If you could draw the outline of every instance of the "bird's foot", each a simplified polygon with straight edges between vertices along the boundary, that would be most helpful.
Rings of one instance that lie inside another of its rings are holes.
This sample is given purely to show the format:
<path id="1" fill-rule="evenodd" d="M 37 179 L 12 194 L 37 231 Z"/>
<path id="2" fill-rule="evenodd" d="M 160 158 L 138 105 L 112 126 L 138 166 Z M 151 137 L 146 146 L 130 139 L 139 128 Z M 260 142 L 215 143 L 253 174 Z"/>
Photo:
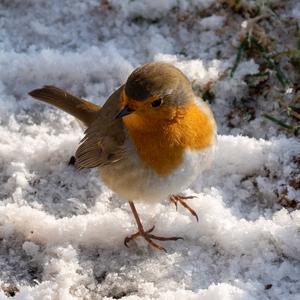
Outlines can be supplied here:
<path id="1" fill-rule="evenodd" d="M 195 196 L 191 196 L 175 195 L 171 195 L 170 197 L 170 201 L 176 206 L 176 210 L 179 202 L 184 208 L 186 208 L 196 219 L 198 223 L 198 221 L 199 219 L 197 214 L 186 202 L 186 200 L 195 198 Z"/>
<path id="2" fill-rule="evenodd" d="M 184 239 L 181 237 L 162 237 L 151 234 L 152 230 L 153 231 L 155 227 L 154 225 L 152 228 L 146 231 L 143 230 L 143 229 L 132 235 L 125 238 L 124 241 L 125 246 L 128 247 L 128 243 L 133 240 L 140 236 L 144 238 L 151 246 L 157 249 L 167 252 L 165 248 L 161 246 L 157 243 L 153 241 L 153 239 L 163 241 L 172 240 L 177 241 L 175 240 Z"/>

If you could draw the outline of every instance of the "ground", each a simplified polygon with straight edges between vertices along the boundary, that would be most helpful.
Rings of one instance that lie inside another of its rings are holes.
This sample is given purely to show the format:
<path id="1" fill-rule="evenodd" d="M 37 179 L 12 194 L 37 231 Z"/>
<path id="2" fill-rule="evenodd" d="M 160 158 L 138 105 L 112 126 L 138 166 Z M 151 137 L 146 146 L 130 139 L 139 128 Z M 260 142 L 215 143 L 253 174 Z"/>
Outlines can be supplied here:
<path id="1" fill-rule="evenodd" d="M 280 1 L 180 0 L 153 1 L 137 0 L 35 1 L 5 0 L 0 3 L 0 174 L 1 181 L 0 198 L 0 299 L 130 299 L 248 299 L 300 299 L 300 195 L 299 88 L 300 6 L 297 0 Z M 83 135 L 83 129 L 75 119 L 56 109 L 38 102 L 27 95 L 28 91 L 51 83 L 100 105 L 123 82 L 135 67 L 152 60 L 168 61 L 180 68 L 191 80 L 196 94 L 210 103 L 218 124 L 218 144 L 213 167 L 198 178 L 185 193 L 197 196 L 188 203 L 198 212 L 199 222 L 180 207 L 178 211 L 167 201 L 150 205 L 138 204 L 137 208 L 146 227 L 156 224 L 155 232 L 162 235 L 180 235 L 184 240 L 163 243 L 167 253 L 150 248 L 143 240 L 133 241 L 127 249 L 123 244 L 124 237 L 135 231 L 136 227 L 127 203 L 105 187 L 94 170 L 76 171 L 68 162 Z"/>

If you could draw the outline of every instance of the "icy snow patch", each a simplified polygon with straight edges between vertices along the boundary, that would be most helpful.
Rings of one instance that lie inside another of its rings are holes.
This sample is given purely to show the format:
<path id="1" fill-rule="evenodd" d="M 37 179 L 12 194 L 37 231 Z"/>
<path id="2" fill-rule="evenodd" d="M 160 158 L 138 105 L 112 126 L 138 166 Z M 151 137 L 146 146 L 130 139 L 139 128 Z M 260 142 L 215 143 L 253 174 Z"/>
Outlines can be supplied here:
<path id="1" fill-rule="evenodd" d="M 263 289 L 264 284 L 278 285 L 288 273 L 293 283 L 299 275 L 300 270 L 296 263 L 300 258 L 299 212 L 288 213 L 285 209 L 274 211 L 269 219 L 258 214 L 256 220 L 249 220 L 237 215 L 226 203 L 225 198 L 230 196 L 231 188 L 235 188 L 238 194 L 240 181 L 235 182 L 233 178 L 245 176 L 259 172 L 265 166 L 276 169 L 283 167 L 283 161 L 287 161 L 297 153 L 300 143 L 289 139 L 276 139 L 269 141 L 252 139 L 245 137 L 219 136 L 219 140 L 215 164 L 203 180 L 199 179 L 187 192 L 197 196 L 189 202 L 196 210 L 200 217 L 198 223 L 181 207 L 177 213 L 170 204 L 144 205 L 136 205 L 147 228 L 155 224 L 157 232 L 163 235 L 176 235 L 184 237 L 184 241 L 170 242 L 166 243 L 169 254 L 158 253 L 148 248 L 142 240 L 132 243 L 127 250 L 123 244 L 124 237 L 135 230 L 135 225 L 128 207 L 111 194 L 100 190 L 97 185 L 88 187 L 96 195 L 98 190 L 98 201 L 85 212 L 62 218 L 50 214 L 41 207 L 33 207 L 27 200 L 26 191 L 30 182 L 29 170 L 34 171 L 35 166 L 29 164 L 30 159 L 20 168 L 15 168 L 10 171 L 12 176 L 21 173 L 29 183 L 24 185 L 22 181 L 15 183 L 15 189 L 19 189 L 21 203 L 5 203 L 0 207 L 1 239 L 9 243 L 17 235 L 23 242 L 22 248 L 26 255 L 37 261 L 41 269 L 40 283 L 34 287 L 19 286 L 20 291 L 17 295 L 17 299 L 50 296 L 71 299 L 75 295 L 109 295 L 110 280 L 117 282 L 122 278 L 122 284 L 111 286 L 111 293 L 137 293 L 137 296 L 128 296 L 128 300 L 157 295 L 159 299 L 185 297 L 193 299 L 216 299 L 222 295 L 227 299 L 254 299 Z M 180 282 L 179 289 L 160 289 L 162 282 L 169 282 L 171 278 Z M 59 166 L 59 157 L 64 160 L 65 151 L 55 146 L 57 159 L 53 161 L 53 165 Z M 98 272 L 106 274 L 99 286 L 90 272 Z M 221 187 L 225 177 L 230 177 L 233 187 Z M 166 274 L 157 278 L 152 276 L 152 267 L 157 273 Z M 139 267 L 131 268 L 138 262 L 146 265 L 139 272 Z M 33 157 L 40 150 L 32 147 Z M 11 144 L 11 151 L 19 146 Z M 175 259 L 174 263 L 168 263 L 168 259 Z M 285 287 L 289 288 L 289 282 L 284 282 Z M 61 170 L 70 167 L 60 165 Z M 76 194 L 76 186 L 70 186 Z M 98 175 L 91 173 L 90 179 Z M 279 268 L 279 272 L 273 272 L 274 268 Z M 134 286 L 130 283 L 133 278 L 135 282 Z M 203 181 L 207 187 L 202 189 Z M 84 271 L 84 264 L 89 265 Z M 50 148 L 48 156 L 52 156 Z M 147 262 L 147 255 L 151 261 Z M 286 257 L 283 262 L 281 256 Z M 238 197 L 234 200 L 240 202 Z"/>
<path id="2" fill-rule="evenodd" d="M 259 66 L 252 60 L 242 59 L 233 77 L 227 76 L 234 62 L 239 28 L 228 30 L 232 15 L 226 16 L 218 1 L 191 0 L 143 1 L 100 1 L 96 0 L 6 1 L 0 4 L 0 89 L 0 270 L 0 299 L 9 299 L 8 285 L 15 294 L 15 299 L 170 299 L 299 299 L 300 219 L 299 209 L 284 208 L 279 202 L 280 192 L 298 171 L 299 143 L 295 138 L 276 137 L 266 140 L 227 135 L 223 133 L 245 132 L 245 128 L 228 129 L 226 118 L 232 107 L 231 102 L 244 96 L 247 89 L 244 76 L 259 72 Z M 59 111 L 29 98 L 27 92 L 46 84 L 54 84 L 99 104 L 103 103 L 114 89 L 120 86 L 135 67 L 151 60 L 164 60 L 174 64 L 186 74 L 196 88 L 204 89 L 212 83 L 215 99 L 212 106 L 219 126 L 220 137 L 214 165 L 184 192 L 197 196 L 189 202 L 199 215 L 199 223 L 181 207 L 177 210 L 167 202 L 154 205 L 138 204 L 137 209 L 146 228 L 156 225 L 155 232 L 164 235 L 176 235 L 184 237 L 184 241 L 166 242 L 167 254 L 150 249 L 141 238 L 131 243 L 129 249 L 124 247 L 123 240 L 126 235 L 133 233 L 136 229 L 129 207 L 103 185 L 95 170 L 77 171 L 67 164 L 83 135 L 82 129 L 74 119 Z M 263 125 L 258 117 L 249 127 L 251 136 L 272 136 L 274 126 Z M 283 7 L 286 16 L 299 20 L 299 9 L 297 1 L 287 1 L 289 5 Z M 295 201 L 300 197 L 299 190 L 288 186 L 284 195 Z"/>
<path id="3" fill-rule="evenodd" d="M 121 9 L 125 16 L 136 17 L 142 17 L 148 19 L 155 19 L 166 16 L 172 8 L 178 8 L 183 11 L 192 11 L 197 9 L 199 10 L 204 9 L 208 7 L 216 1 L 212 0 L 193 0 L 189 1 L 185 0 L 163 0 L 165 1 L 155 0 L 150 1 L 144 0 L 122 0 L 124 1 L 111 0 L 110 4 L 114 7 Z"/>

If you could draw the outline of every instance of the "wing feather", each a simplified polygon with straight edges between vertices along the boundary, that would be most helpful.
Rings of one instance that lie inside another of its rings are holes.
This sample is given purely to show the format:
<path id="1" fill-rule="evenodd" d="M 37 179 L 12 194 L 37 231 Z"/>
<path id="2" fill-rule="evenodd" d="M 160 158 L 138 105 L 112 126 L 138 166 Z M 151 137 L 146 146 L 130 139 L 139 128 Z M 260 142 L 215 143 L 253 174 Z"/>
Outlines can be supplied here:
<path id="1" fill-rule="evenodd" d="M 85 168 L 92 168 L 114 163 L 121 160 L 125 156 L 124 144 L 126 136 L 126 131 L 122 119 L 114 119 L 119 110 L 120 94 L 123 86 L 112 94 L 105 104 L 97 114 L 97 116 L 90 126 L 86 129 L 84 138 L 81 141 L 75 155 L 76 159 L 75 166 L 80 169 Z"/>

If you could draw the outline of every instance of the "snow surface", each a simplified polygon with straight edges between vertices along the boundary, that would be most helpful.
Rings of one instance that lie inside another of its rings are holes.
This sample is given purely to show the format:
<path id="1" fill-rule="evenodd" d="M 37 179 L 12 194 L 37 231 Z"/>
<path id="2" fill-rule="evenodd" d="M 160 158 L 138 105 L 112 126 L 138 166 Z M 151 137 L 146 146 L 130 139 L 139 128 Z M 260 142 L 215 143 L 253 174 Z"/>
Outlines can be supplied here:
<path id="1" fill-rule="evenodd" d="M 243 60 L 232 78 L 222 75 L 233 63 L 236 52 L 229 41 L 220 34 L 226 21 L 225 16 L 209 10 L 214 1 L 196 0 L 140 1 L 52 0 L 5 0 L 0 3 L 0 171 L 1 186 L 0 193 L 0 299 L 9 299 L 9 290 L 19 299 L 201 299 L 205 300 L 300 299 L 300 210 L 282 207 L 277 197 L 285 187 L 289 201 L 299 201 L 299 191 L 286 183 L 299 171 L 300 142 L 295 138 L 282 135 L 259 117 L 243 127 L 231 129 L 226 124 L 226 114 L 230 109 L 230 99 L 242 96 L 247 88 L 243 79 L 245 75 L 257 73 L 259 66 L 251 59 Z M 136 230 L 129 206 L 100 182 L 96 170 L 77 171 L 67 164 L 83 135 L 82 128 L 72 117 L 30 98 L 26 92 L 47 84 L 54 84 L 100 104 L 122 83 L 136 66 L 151 60 L 163 60 L 173 63 L 184 71 L 198 89 L 214 82 L 215 101 L 213 108 L 219 127 L 219 142 L 213 167 L 199 178 L 185 193 L 197 196 L 189 202 L 199 215 L 199 223 L 181 207 L 177 210 L 168 202 L 152 205 L 138 204 L 137 208 L 146 228 L 156 225 L 156 234 L 183 236 L 184 241 L 163 243 L 169 253 L 152 250 L 141 239 L 131 243 L 128 249 L 123 246 L 123 238 Z M 299 6 L 292 5 L 298 1 L 289 1 L 285 14 L 299 21 Z"/>

